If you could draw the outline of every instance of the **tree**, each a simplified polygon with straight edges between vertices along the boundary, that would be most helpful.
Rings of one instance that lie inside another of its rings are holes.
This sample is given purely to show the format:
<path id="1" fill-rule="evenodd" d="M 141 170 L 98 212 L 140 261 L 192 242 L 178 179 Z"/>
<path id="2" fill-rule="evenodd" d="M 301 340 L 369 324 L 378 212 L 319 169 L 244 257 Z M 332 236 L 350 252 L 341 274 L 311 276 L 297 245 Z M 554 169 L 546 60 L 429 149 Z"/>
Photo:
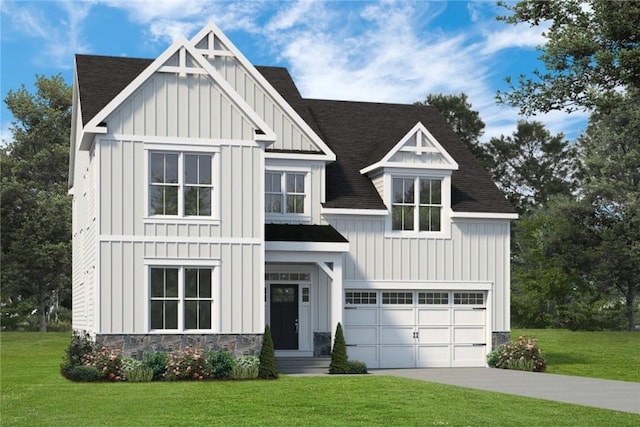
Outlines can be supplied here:
<path id="1" fill-rule="evenodd" d="M 505 193 L 512 204 L 522 213 L 535 206 L 545 206 L 552 195 L 570 195 L 576 190 L 579 167 L 579 162 L 577 158 L 577 151 L 564 137 L 562 133 L 553 136 L 541 122 L 535 122 L 519 121 L 516 130 L 512 136 L 502 136 L 492 138 L 487 145 L 486 151 L 492 159 L 490 170 L 493 179 Z"/>
<path id="2" fill-rule="evenodd" d="M 345 374 L 349 373 L 348 357 L 347 355 L 346 344 L 341 323 L 339 322 L 336 329 L 333 348 L 331 354 L 331 360 L 329 370 L 329 374 Z"/>
<path id="3" fill-rule="evenodd" d="M 275 355 L 270 326 L 266 324 L 264 333 L 262 346 L 259 358 L 260 362 L 259 367 L 258 377 L 264 379 L 278 379 L 278 374 Z"/>
<path id="4" fill-rule="evenodd" d="M 472 106 L 468 101 L 467 94 L 461 93 L 458 95 L 434 94 L 428 94 L 425 101 L 416 103 L 416 105 L 428 105 L 436 108 L 461 140 L 471 151 L 479 162 L 486 168 L 490 165 L 485 148 L 479 141 L 485 127 L 485 123 L 481 120 L 478 111 L 472 110 Z"/>
<path id="5" fill-rule="evenodd" d="M 550 23 L 550 27 L 544 34 L 548 42 L 539 48 L 542 52 L 541 58 L 546 70 L 535 70 L 532 78 L 520 75 L 516 86 L 509 78 L 510 92 L 498 92 L 498 100 L 503 103 L 520 107 L 522 113 L 527 114 L 557 110 L 573 111 L 579 109 L 609 109 L 616 92 L 622 89 L 640 89 L 640 1 L 620 1 L 613 3 L 607 0 L 556 0 L 544 1 L 526 0 L 514 4 L 500 3 L 512 14 L 497 18 L 511 24 L 527 24 L 534 26 Z"/>
<path id="6" fill-rule="evenodd" d="M 46 332 L 50 307 L 59 299 L 68 300 L 70 294 L 71 256 L 71 201 L 67 194 L 67 183 L 69 148 L 69 134 L 71 123 L 71 89 L 59 75 L 50 78 L 36 76 L 36 92 L 32 94 L 23 86 L 16 91 L 8 91 L 5 101 L 16 120 L 10 128 L 13 138 L 0 152 L 0 159 L 2 170 L 1 206 L 2 236 L 1 263 L 2 295 L 3 301 L 28 299 L 32 301 L 37 309 L 39 329 Z"/>

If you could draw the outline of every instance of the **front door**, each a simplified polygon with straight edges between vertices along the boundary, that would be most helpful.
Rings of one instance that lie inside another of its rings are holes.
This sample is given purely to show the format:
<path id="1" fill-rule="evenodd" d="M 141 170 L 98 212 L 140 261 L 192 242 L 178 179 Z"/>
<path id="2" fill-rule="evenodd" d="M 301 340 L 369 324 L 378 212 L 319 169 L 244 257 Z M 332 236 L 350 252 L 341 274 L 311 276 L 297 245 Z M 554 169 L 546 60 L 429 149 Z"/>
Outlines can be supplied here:
<path id="1" fill-rule="evenodd" d="M 299 350 L 298 341 L 299 317 L 298 308 L 298 285 L 272 284 L 270 295 L 270 322 L 274 347 L 277 350 Z"/>

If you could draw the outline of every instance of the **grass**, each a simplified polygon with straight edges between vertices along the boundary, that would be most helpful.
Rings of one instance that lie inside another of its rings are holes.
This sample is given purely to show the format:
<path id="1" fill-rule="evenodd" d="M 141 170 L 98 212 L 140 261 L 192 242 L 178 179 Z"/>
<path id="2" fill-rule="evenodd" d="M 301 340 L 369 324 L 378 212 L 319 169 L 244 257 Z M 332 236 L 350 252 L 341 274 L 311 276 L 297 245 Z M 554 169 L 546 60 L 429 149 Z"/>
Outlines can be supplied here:
<path id="1" fill-rule="evenodd" d="M 513 340 L 520 335 L 537 337 L 541 348 L 547 360 L 547 372 L 557 374 L 619 380 L 625 381 L 640 382 L 640 332 L 598 332 L 572 331 L 557 329 L 514 329 L 511 334 Z"/>
<path id="2" fill-rule="evenodd" d="M 639 425 L 640 419 L 638 415 L 468 389 L 386 376 L 355 376 L 283 377 L 277 381 L 217 382 L 94 383 L 73 383 L 60 376 L 59 365 L 70 335 L 63 333 L 1 333 L 1 425 L 13 426 L 124 425 L 130 426 L 237 425 L 422 425 L 538 425 L 548 423 L 555 425 Z"/>

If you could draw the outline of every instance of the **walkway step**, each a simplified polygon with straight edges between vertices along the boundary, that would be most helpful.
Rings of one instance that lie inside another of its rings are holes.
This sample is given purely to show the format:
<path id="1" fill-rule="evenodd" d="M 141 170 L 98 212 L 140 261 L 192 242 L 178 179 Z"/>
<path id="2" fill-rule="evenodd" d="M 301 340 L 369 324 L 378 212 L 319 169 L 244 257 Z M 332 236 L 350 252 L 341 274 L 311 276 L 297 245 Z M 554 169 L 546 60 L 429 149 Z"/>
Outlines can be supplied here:
<path id="1" fill-rule="evenodd" d="M 330 363 L 330 357 L 319 357 L 315 358 L 311 357 L 278 357 L 276 360 L 278 371 L 285 374 L 318 374 L 327 373 Z"/>

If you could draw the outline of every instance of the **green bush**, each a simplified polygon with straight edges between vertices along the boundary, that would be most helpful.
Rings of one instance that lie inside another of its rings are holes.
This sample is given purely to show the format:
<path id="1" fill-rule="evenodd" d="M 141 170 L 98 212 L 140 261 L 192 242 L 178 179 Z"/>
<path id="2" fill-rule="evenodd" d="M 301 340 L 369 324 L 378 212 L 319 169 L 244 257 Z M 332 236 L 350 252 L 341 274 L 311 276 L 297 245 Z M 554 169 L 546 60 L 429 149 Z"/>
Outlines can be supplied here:
<path id="1" fill-rule="evenodd" d="M 329 374 L 345 374 L 349 373 L 348 357 L 347 355 L 346 344 L 341 324 L 339 321 L 336 330 L 334 344 L 331 354 L 331 360 L 329 370 Z"/>
<path id="2" fill-rule="evenodd" d="M 135 369 L 143 366 L 143 362 L 133 358 L 129 357 L 123 357 L 121 361 L 121 365 L 122 381 L 130 381 L 129 377 L 131 372 Z"/>
<path id="3" fill-rule="evenodd" d="M 208 361 L 211 371 L 211 377 L 218 379 L 223 379 L 231 377 L 233 368 L 236 365 L 236 361 L 231 353 L 226 350 L 222 350 L 218 351 L 210 351 L 208 354 Z"/>
<path id="4" fill-rule="evenodd" d="M 71 341 L 65 353 L 65 356 L 61 365 L 61 374 L 67 378 L 71 379 L 71 372 L 74 367 L 85 365 L 85 356 L 92 353 L 94 351 L 95 345 L 88 334 L 80 334 L 75 331 L 72 335 Z"/>
<path id="5" fill-rule="evenodd" d="M 366 363 L 358 360 L 348 360 L 349 375 L 350 374 L 367 374 L 368 372 Z"/>
<path id="6" fill-rule="evenodd" d="M 93 366 L 79 365 L 80 366 L 75 366 L 70 370 L 68 378 L 71 380 L 79 382 L 94 382 L 100 380 L 101 376 L 100 371 Z"/>
<path id="7" fill-rule="evenodd" d="M 254 356 L 243 356 L 236 359 L 235 365 L 232 369 L 231 378 L 236 380 L 253 379 L 258 378 L 259 368 L 259 364 L 260 362 L 258 358 Z"/>
<path id="8" fill-rule="evenodd" d="M 96 368 L 100 373 L 101 378 L 114 382 L 121 381 L 122 379 L 122 374 L 121 370 L 122 360 L 120 355 L 114 350 L 107 347 L 101 347 L 84 356 L 83 364 Z"/>
<path id="9" fill-rule="evenodd" d="M 167 362 L 167 368 L 165 374 L 165 379 L 170 380 L 202 380 L 210 376 L 211 371 L 208 363 L 199 350 L 195 350 L 188 346 L 184 350 L 171 353 L 168 357 Z"/>
<path id="10" fill-rule="evenodd" d="M 165 352 L 145 352 L 143 355 L 143 365 L 151 369 L 153 373 L 153 380 L 162 380 L 166 371 L 167 364 L 167 360 L 168 356 Z"/>
<path id="11" fill-rule="evenodd" d="M 279 374 L 278 374 L 275 354 L 271 332 L 269 325 L 266 325 L 259 359 L 259 370 L 258 377 L 262 379 L 277 379 Z"/>
<path id="12" fill-rule="evenodd" d="M 502 345 L 488 355 L 487 360 L 488 364 L 497 368 L 519 370 L 539 372 L 544 372 L 546 369 L 546 361 L 539 346 L 536 338 L 531 338 L 524 336 L 520 336 L 517 341 L 513 341 Z"/>
<path id="13" fill-rule="evenodd" d="M 131 382 L 148 382 L 152 381 L 154 377 L 154 373 L 152 368 L 146 366 L 142 365 L 138 365 L 126 371 L 126 381 Z"/>

